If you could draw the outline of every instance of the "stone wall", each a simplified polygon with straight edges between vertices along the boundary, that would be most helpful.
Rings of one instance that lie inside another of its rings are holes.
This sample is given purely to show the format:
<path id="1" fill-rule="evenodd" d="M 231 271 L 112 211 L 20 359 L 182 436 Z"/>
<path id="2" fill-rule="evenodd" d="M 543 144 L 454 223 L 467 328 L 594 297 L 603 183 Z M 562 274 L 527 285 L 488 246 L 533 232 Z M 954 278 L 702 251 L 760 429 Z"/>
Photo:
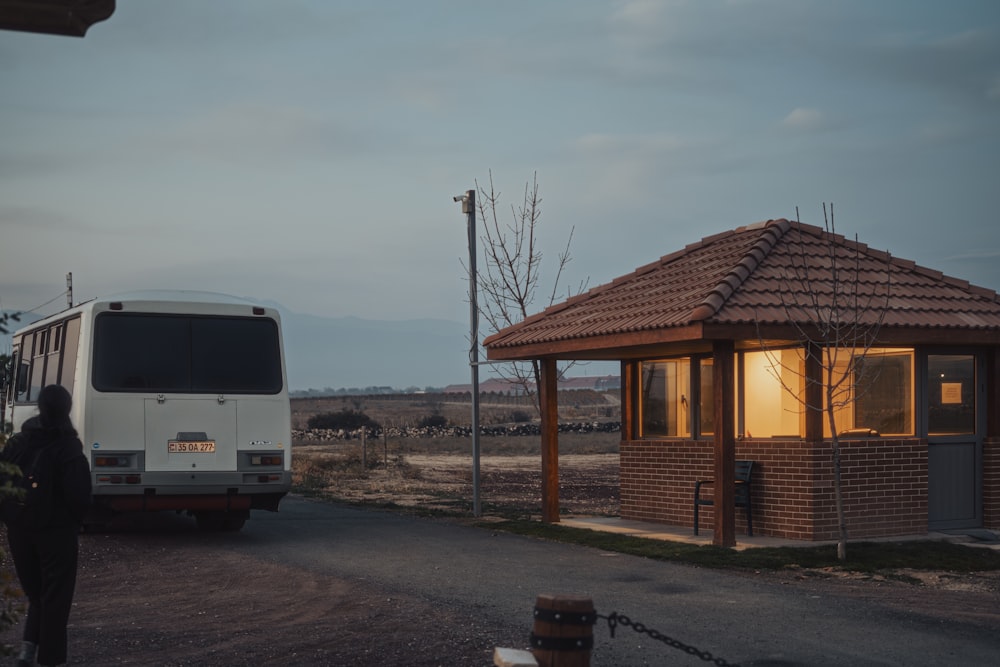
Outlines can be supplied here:
<path id="1" fill-rule="evenodd" d="M 418 438 L 471 437 L 472 427 L 464 426 L 420 427 L 414 426 L 406 427 L 388 427 L 385 432 L 379 427 L 360 428 L 351 430 L 339 429 L 293 429 L 292 434 L 293 443 L 318 442 L 361 439 L 363 430 L 366 438 L 370 440 L 385 438 Z M 480 435 L 500 437 L 540 436 L 541 431 L 539 423 L 523 423 L 504 425 L 483 425 L 479 427 Z M 620 431 L 620 422 L 602 422 L 592 421 L 562 423 L 558 425 L 558 433 L 611 433 Z"/>

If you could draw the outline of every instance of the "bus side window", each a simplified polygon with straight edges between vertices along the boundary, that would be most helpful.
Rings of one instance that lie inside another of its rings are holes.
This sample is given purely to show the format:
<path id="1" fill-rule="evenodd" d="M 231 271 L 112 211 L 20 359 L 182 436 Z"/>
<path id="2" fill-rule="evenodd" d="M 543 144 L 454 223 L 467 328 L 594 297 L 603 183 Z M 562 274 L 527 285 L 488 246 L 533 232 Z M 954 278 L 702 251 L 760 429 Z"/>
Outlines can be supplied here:
<path id="1" fill-rule="evenodd" d="M 45 367 L 42 386 L 58 383 L 62 357 L 60 344 L 65 333 L 65 325 L 61 323 L 50 327 L 47 331 L 46 342 L 46 346 L 43 351 L 45 356 Z"/>
<path id="2" fill-rule="evenodd" d="M 21 401 L 25 400 L 28 387 L 28 381 L 30 366 L 22 361 L 18 366 L 17 371 L 16 400 Z"/>
<path id="3" fill-rule="evenodd" d="M 29 402 L 30 398 L 29 394 L 33 356 L 34 352 L 35 333 L 28 333 L 21 337 L 19 341 L 19 350 L 16 355 L 16 366 L 15 371 L 16 375 L 15 396 L 15 401 L 19 403 Z"/>
<path id="4" fill-rule="evenodd" d="M 23 353 L 28 357 L 27 364 L 27 392 L 26 401 L 35 402 L 43 386 L 43 375 L 45 363 L 46 335 L 47 331 L 43 329 L 34 333 L 31 337 L 31 345 L 26 345 Z"/>
<path id="5" fill-rule="evenodd" d="M 2 395 L 0 398 L 6 405 L 12 403 L 16 390 L 16 371 L 17 349 L 15 349 L 7 360 L 6 364 L 0 369 L 0 385 L 2 385 Z"/>
<path id="6" fill-rule="evenodd" d="M 65 335 L 62 347 L 62 356 L 60 364 L 60 370 L 59 383 L 63 386 L 72 394 L 74 393 L 75 377 L 75 369 L 78 356 L 78 349 L 81 324 L 81 319 L 78 317 L 66 322 Z"/>

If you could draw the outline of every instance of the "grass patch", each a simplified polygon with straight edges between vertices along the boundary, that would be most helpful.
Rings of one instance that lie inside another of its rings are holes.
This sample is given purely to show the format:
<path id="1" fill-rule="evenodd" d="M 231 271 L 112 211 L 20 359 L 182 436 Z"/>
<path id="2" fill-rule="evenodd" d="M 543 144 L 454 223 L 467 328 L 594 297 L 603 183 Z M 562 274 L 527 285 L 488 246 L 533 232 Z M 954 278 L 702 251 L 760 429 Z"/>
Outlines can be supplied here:
<path id="1" fill-rule="evenodd" d="M 828 568 L 846 571 L 872 573 L 901 569 L 934 570 L 965 572 L 1000 570 L 1000 553 L 990 549 L 975 548 L 949 542 L 933 540 L 898 542 L 860 542 L 847 544 L 848 561 L 837 561 L 835 545 L 807 547 L 754 548 L 740 551 L 712 545 L 698 545 L 630 536 L 523 520 L 507 520 L 499 522 L 483 522 L 476 524 L 484 528 L 585 546 L 607 551 L 710 568 L 749 570 L 777 570 L 787 568 Z"/>

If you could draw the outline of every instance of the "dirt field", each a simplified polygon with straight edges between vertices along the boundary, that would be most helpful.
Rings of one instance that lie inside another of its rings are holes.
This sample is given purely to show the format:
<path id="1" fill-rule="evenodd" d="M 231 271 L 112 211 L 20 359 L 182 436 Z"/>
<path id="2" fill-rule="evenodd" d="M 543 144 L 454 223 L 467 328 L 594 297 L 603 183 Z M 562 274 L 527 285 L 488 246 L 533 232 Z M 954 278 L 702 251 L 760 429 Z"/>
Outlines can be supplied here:
<path id="1" fill-rule="evenodd" d="M 328 466 L 327 482 L 316 486 L 324 495 L 349 502 L 375 505 L 390 504 L 426 510 L 460 511 L 469 509 L 473 494 L 471 454 L 431 454 L 425 452 L 393 456 L 389 466 L 375 465 L 361 475 Z M 480 459 L 480 499 L 484 513 L 496 512 L 508 516 L 538 516 L 541 505 L 541 472 L 540 457 L 536 455 L 482 455 Z M 616 516 L 619 510 L 618 454 L 569 454 L 560 456 L 560 509 L 569 514 Z M 307 457 L 329 461 L 338 455 L 330 453 L 330 447 L 302 447 L 300 453 L 302 477 L 317 473 Z"/>
<path id="2" fill-rule="evenodd" d="M 440 415 L 453 425 L 468 426 L 471 422 L 471 404 L 468 396 L 445 394 L 413 394 L 409 395 L 369 396 L 351 396 L 316 398 L 296 398 L 291 400 L 293 428 L 305 428 L 309 418 L 314 415 L 350 410 L 363 412 L 380 424 L 388 426 L 412 425 L 429 416 Z M 600 393 L 588 390 L 577 390 L 560 395 L 559 416 L 561 422 L 584 421 L 618 421 L 620 413 L 620 394 L 616 391 Z M 485 426 L 516 421 L 515 417 L 537 418 L 537 412 L 531 398 L 487 394 L 482 397 L 480 407 L 480 423 Z"/>
<path id="3" fill-rule="evenodd" d="M 361 443 L 358 439 L 318 442 L 306 437 L 296 444 L 295 483 L 336 499 L 377 505 L 384 503 L 419 507 L 425 510 L 468 510 L 471 506 L 473 479 L 471 437 L 388 437 Z M 617 516 L 619 509 L 618 433 L 570 433 L 560 435 L 560 506 L 563 513 Z M 540 510 L 541 470 L 538 438 L 485 436 L 480 439 L 480 498 L 484 512 L 495 511 L 508 515 L 537 516 Z M 293 402 L 293 427 L 304 428 L 312 415 L 348 410 L 361 410 L 383 425 L 415 424 L 428 415 L 441 415 L 453 425 L 468 425 L 470 403 L 440 395 L 389 398 L 366 398 L 298 399 Z M 574 399 L 566 401 L 561 419 L 589 422 L 617 420 L 617 406 L 613 395 L 576 391 Z M 533 407 L 505 396 L 483 401 L 482 424 L 501 424 L 516 411 L 533 413 Z"/>

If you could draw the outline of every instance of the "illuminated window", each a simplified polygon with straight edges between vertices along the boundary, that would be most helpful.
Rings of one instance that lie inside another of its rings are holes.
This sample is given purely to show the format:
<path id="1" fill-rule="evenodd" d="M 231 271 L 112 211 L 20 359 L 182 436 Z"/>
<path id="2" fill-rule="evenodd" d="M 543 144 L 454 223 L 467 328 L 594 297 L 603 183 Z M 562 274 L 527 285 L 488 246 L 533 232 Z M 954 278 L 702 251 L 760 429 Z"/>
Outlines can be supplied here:
<path id="1" fill-rule="evenodd" d="M 880 435 L 908 435 L 914 433 L 913 351 L 908 349 L 871 348 L 867 350 L 847 348 L 830 348 L 824 351 L 822 365 L 827 368 L 826 383 L 823 388 L 823 406 L 827 405 L 828 398 L 827 389 L 831 387 L 835 422 L 839 433 L 852 430 L 873 431 Z M 805 359 L 803 348 L 744 353 L 743 358 L 743 401 L 744 433 L 746 437 L 805 436 Z M 823 419 L 824 437 L 831 437 L 829 421 L 824 413 Z"/>
<path id="2" fill-rule="evenodd" d="M 737 381 L 743 383 L 743 414 L 744 436 L 748 438 L 757 438 L 782 436 L 799 437 L 804 435 L 804 409 L 803 392 L 805 374 L 804 353 L 802 348 L 747 352 L 742 355 L 742 370 Z"/>
<path id="3" fill-rule="evenodd" d="M 847 348 L 831 349 L 823 357 L 822 365 L 827 368 L 827 385 L 833 385 L 834 416 L 838 432 L 863 429 L 883 435 L 913 435 L 914 428 L 913 350 L 884 348 L 864 350 Z M 742 436 L 749 438 L 799 438 L 805 436 L 805 353 L 802 347 L 740 352 L 736 373 L 738 413 L 742 416 Z M 697 424 L 697 437 L 711 436 L 715 430 L 712 359 L 677 359 L 640 362 L 640 437 L 691 437 L 693 425 Z M 824 413 L 823 419 L 824 437 L 830 437 L 829 421 Z M 692 385 L 692 362 L 697 364 L 697 388 Z M 827 403 L 827 392 L 823 387 L 823 405 Z M 692 404 L 698 407 L 697 416 L 691 413 Z"/>

